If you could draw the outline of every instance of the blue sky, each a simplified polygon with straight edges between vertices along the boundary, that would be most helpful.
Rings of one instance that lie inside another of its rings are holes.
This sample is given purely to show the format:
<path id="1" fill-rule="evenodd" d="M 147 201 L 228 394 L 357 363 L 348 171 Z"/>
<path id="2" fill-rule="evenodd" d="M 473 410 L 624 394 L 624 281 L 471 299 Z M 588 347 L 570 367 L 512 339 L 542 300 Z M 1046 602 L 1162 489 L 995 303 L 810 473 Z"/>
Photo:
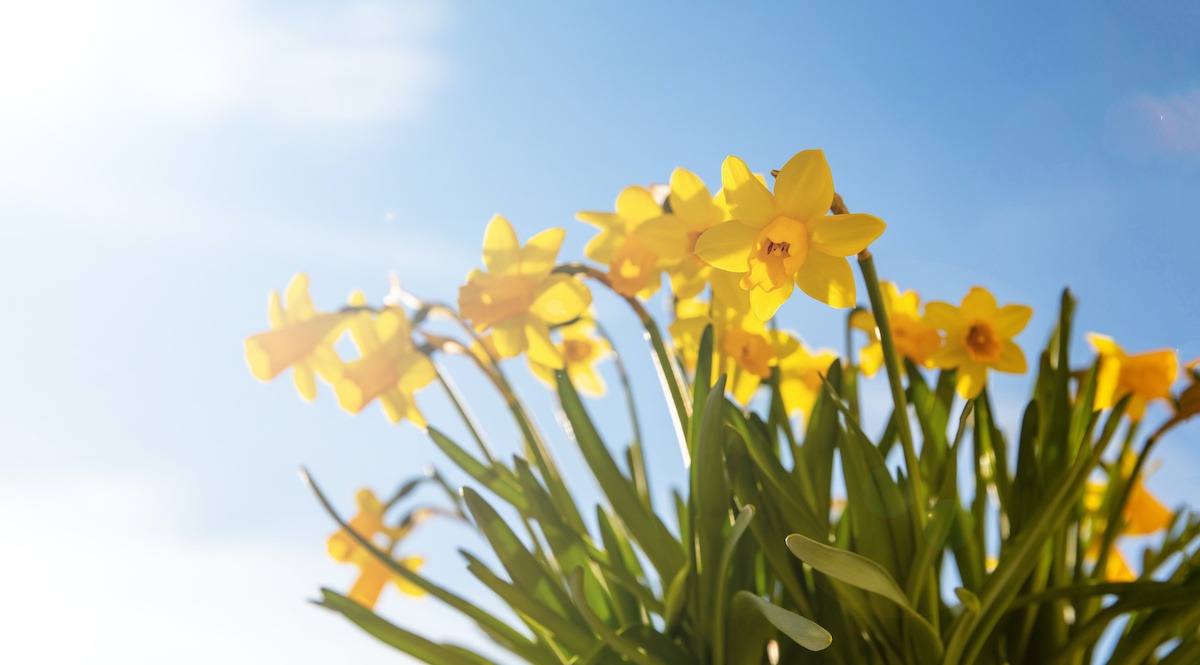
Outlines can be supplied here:
<path id="1" fill-rule="evenodd" d="M 242 338 L 265 327 L 266 293 L 302 269 L 310 273 L 317 306 L 336 307 L 353 287 L 382 299 L 391 268 L 420 296 L 452 301 L 466 272 L 477 264 L 483 226 L 496 211 L 510 217 L 523 238 L 552 225 L 569 229 L 563 256 L 577 258 L 593 230 L 572 220 L 577 210 L 609 210 L 622 186 L 665 181 L 677 165 L 691 169 L 715 187 L 723 157 L 736 153 L 757 170 L 775 169 L 800 149 L 823 148 L 850 208 L 883 217 L 889 229 L 873 249 L 881 273 L 930 299 L 957 301 L 972 284 L 987 285 L 1001 301 L 1031 304 L 1037 313 L 1020 340 L 1031 354 L 1048 336 L 1060 288 L 1070 285 L 1081 301 L 1077 327 L 1111 334 L 1131 352 L 1173 346 L 1185 361 L 1200 356 L 1200 203 L 1200 10 L 1185 2 L 980 5 L 826 7 L 817 3 L 703 4 L 385 2 L 181 2 L 59 0 L 0 8 L 0 300 L 7 308 L 0 343 L 8 352 L 0 382 L 0 523 L 23 546 L 0 554 L 0 575 L 39 612 L 63 612 L 83 637 L 64 642 L 41 616 L 0 612 L 0 621 L 22 628 L 0 650 L 61 662 L 122 652 L 134 662 L 156 662 L 197 625 L 208 641 L 186 657 L 250 663 L 281 653 L 301 661 L 350 654 L 359 662 L 395 662 L 387 650 L 302 602 L 320 585 L 348 585 L 352 574 L 323 555 L 328 523 L 296 479 L 296 466 L 306 463 L 344 507 L 361 484 L 385 492 L 429 462 L 442 463 L 416 428 L 389 426 L 374 408 L 354 419 L 339 411 L 327 390 L 313 406 L 301 403 L 286 379 L 265 386 L 251 379 L 241 355 Z M 1200 504 L 1200 431 L 1194 422 L 1160 445 L 1163 467 L 1149 483 L 1169 504 Z M 464 528 L 447 525 L 413 538 L 435 577 L 459 582 L 457 546 L 479 547 Z M 784 308 L 782 323 L 816 345 L 840 346 L 842 314 L 796 298 Z M 612 318 L 649 404 L 657 400 L 631 318 L 600 295 L 601 312 Z M 455 630 L 431 600 L 413 604 L 392 596 L 382 607 L 393 616 L 447 635 Z M 674 474 L 679 462 L 664 418 L 648 416 L 660 467 Z M 550 400 L 515 362 L 512 369 L 548 431 L 555 427 Z M 1010 430 L 1027 377 L 996 383 Z M 463 367 L 451 366 L 487 417 L 497 405 Z M 453 429 L 451 412 L 433 391 L 419 398 L 431 421 Z M 492 435 L 501 449 L 514 437 L 503 422 Z M 621 404 L 609 399 L 594 407 L 617 418 Z"/>

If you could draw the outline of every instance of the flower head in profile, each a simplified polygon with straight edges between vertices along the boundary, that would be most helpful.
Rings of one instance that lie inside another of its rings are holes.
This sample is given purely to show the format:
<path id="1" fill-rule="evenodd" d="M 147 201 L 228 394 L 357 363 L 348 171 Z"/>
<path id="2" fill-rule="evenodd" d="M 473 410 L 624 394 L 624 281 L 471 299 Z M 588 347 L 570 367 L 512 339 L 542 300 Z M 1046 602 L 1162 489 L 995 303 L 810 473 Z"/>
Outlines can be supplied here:
<path id="1" fill-rule="evenodd" d="M 823 388 L 822 376 L 828 373 L 830 367 L 838 358 L 837 353 L 830 349 L 822 349 L 814 350 L 808 347 L 799 338 L 782 331 L 773 331 L 772 336 L 778 360 L 780 394 L 787 414 L 801 413 L 806 421 L 810 416 L 817 397 Z"/>
<path id="2" fill-rule="evenodd" d="M 577 214 L 578 219 L 601 229 L 600 233 L 585 246 L 585 254 L 591 260 L 609 266 L 608 277 L 614 289 L 619 293 L 628 297 L 649 297 L 660 287 L 662 269 L 679 261 L 685 257 L 686 232 L 682 223 L 676 216 L 665 212 L 650 190 L 643 187 L 633 186 L 624 189 L 618 196 L 614 213 L 586 211 Z"/>
<path id="3" fill-rule="evenodd" d="M 596 335 L 593 323 L 584 316 L 577 321 L 557 329 L 561 339 L 556 344 L 563 358 L 564 369 L 575 387 L 582 393 L 595 397 L 605 395 L 606 387 L 603 379 L 596 370 L 596 365 L 611 352 L 611 346 L 606 340 Z M 555 384 L 554 368 L 535 361 L 531 357 L 530 366 L 534 376 L 552 388 Z"/>
<path id="4" fill-rule="evenodd" d="M 499 358 L 510 358 L 526 352 L 531 359 L 556 369 L 564 366 L 561 352 L 552 342 L 549 332 L 550 326 L 569 322 L 581 315 L 591 302 L 591 294 L 583 284 L 571 276 L 551 273 L 565 232 L 558 228 L 546 230 L 531 238 L 525 247 L 520 246 L 514 229 L 506 219 L 498 215 L 490 221 L 485 234 L 483 258 L 487 271 L 473 270 L 459 292 L 458 309 L 478 333 L 492 331 L 491 338 Z"/>
<path id="5" fill-rule="evenodd" d="M 1172 386 L 1176 379 L 1178 368 L 1178 360 L 1174 350 L 1161 350 L 1129 355 L 1109 337 L 1091 332 L 1087 338 L 1099 355 L 1095 408 L 1109 408 L 1126 395 L 1131 395 L 1126 413 L 1132 421 L 1138 421 L 1143 417 L 1148 403 L 1156 399 L 1170 400 Z"/>
<path id="6" fill-rule="evenodd" d="M 683 239 L 685 252 L 683 258 L 667 268 L 674 296 L 679 299 L 689 299 L 698 296 L 707 284 L 712 267 L 695 254 L 696 241 L 704 232 L 727 219 L 723 196 L 714 197 L 698 177 L 686 169 L 678 168 L 671 175 L 668 203 L 670 210 L 680 221 L 685 229 Z"/>
<path id="7" fill-rule="evenodd" d="M 1175 514 L 1145 488 L 1143 478 L 1139 477 L 1134 480 L 1122 514 L 1122 527 L 1119 533 L 1121 537 L 1150 535 L 1170 527 Z M 1093 561 L 1098 560 L 1101 544 L 1099 536 L 1106 527 L 1106 512 L 1103 508 L 1106 499 L 1110 497 L 1109 484 L 1104 481 L 1089 481 L 1084 498 L 1084 507 L 1093 520 L 1093 541 L 1086 554 L 1087 559 Z M 1104 576 L 1110 581 L 1134 581 L 1137 576 L 1116 546 L 1114 538 L 1114 546 L 1110 549 Z M 1125 474 L 1132 471 L 1134 456 L 1126 455 L 1119 466 Z"/>
<path id="8" fill-rule="evenodd" d="M 753 312 L 762 321 L 768 320 L 797 286 L 811 297 L 834 307 L 849 307 L 855 303 L 855 283 L 849 262 L 844 258 L 862 251 L 882 234 L 886 224 L 874 216 L 862 214 L 827 214 L 834 199 L 834 186 L 828 164 L 821 150 L 799 152 L 778 172 L 774 194 L 753 174 L 742 160 L 732 156 L 726 159 L 722 172 L 723 189 L 732 220 L 721 223 L 704 232 L 697 241 L 695 251 L 700 258 L 716 268 L 741 275 L 741 287 L 749 292 Z"/>
<path id="9" fill-rule="evenodd" d="M 1027 324 L 1032 315 L 1032 309 L 1023 305 L 1010 304 L 1000 307 L 993 295 L 984 288 L 976 286 L 972 288 L 959 307 L 942 302 L 931 302 L 926 306 L 925 321 L 945 333 L 945 345 L 929 357 L 934 366 L 945 369 L 957 368 L 957 392 L 967 400 L 978 396 L 983 390 L 989 369 L 1009 373 L 1023 373 L 1028 369 L 1024 353 L 1012 340 Z"/>
<path id="10" fill-rule="evenodd" d="M 349 412 L 357 414 L 373 400 L 378 399 L 389 421 L 395 423 L 406 418 L 422 429 L 427 423 L 415 404 L 414 393 L 432 382 L 436 375 L 434 367 L 428 357 L 417 349 L 412 340 L 409 322 L 404 310 L 397 307 L 385 307 L 376 315 L 360 310 L 349 325 L 351 336 L 360 353 L 360 358 L 343 365 L 328 378 L 334 387 L 340 406 Z M 351 295 L 350 306 L 356 308 L 365 307 L 365 297 L 357 292 Z"/>
<path id="11" fill-rule="evenodd" d="M 884 306 L 886 310 L 896 351 L 900 356 L 908 359 L 918 366 L 931 367 L 930 357 L 938 350 L 942 343 L 941 337 L 936 328 L 926 322 L 919 309 L 919 296 L 913 291 L 900 292 L 894 283 L 883 280 L 881 284 Z M 851 315 L 851 325 L 867 333 L 871 341 L 861 350 L 860 363 L 862 371 L 868 376 L 873 376 L 884 363 L 882 345 L 878 332 L 876 319 L 872 313 L 866 310 L 858 310 Z"/>
<path id="12" fill-rule="evenodd" d="M 424 591 L 398 574 L 364 547 L 345 530 L 340 530 L 328 538 L 327 545 L 329 553 L 334 560 L 355 565 L 360 569 L 359 575 L 347 596 L 367 608 L 373 608 L 387 583 L 392 583 L 402 592 L 411 596 L 422 596 Z M 357 495 L 358 512 L 347 524 L 349 528 L 374 544 L 383 552 L 390 552 L 417 523 L 399 527 L 388 527 L 384 522 L 384 514 L 386 507 L 370 489 L 361 489 Z M 424 562 L 420 557 L 408 557 L 394 562 L 415 572 Z"/>
<path id="13" fill-rule="evenodd" d="M 271 330 L 245 339 L 246 358 L 254 377 L 264 381 L 271 380 L 287 368 L 292 367 L 295 385 L 303 398 L 310 401 L 316 397 L 315 372 L 324 373 L 339 362 L 332 347 L 348 317 L 347 313 L 324 313 L 316 311 L 308 292 L 308 276 L 300 272 L 290 281 L 282 301 L 277 291 L 271 291 L 268 309 Z"/>

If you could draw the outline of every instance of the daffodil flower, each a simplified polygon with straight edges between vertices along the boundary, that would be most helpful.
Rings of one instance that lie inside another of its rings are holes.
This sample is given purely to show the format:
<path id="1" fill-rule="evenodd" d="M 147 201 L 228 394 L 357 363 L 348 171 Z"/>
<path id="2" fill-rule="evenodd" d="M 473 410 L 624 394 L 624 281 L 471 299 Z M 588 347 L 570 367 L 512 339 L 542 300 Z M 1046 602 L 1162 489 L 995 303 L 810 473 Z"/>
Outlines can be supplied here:
<path id="1" fill-rule="evenodd" d="M 513 227 L 504 217 L 497 215 L 490 222 L 485 233 L 483 258 L 487 271 L 473 270 L 468 276 L 467 284 L 460 288 L 458 302 L 460 312 L 480 334 L 492 329 L 492 340 L 499 358 L 511 358 L 526 352 L 531 359 L 559 369 L 563 364 L 562 354 L 550 339 L 549 326 L 566 323 L 580 316 L 591 302 L 591 294 L 581 282 L 571 276 L 551 273 L 565 233 L 563 229 L 555 228 L 544 231 L 531 238 L 525 247 L 521 247 Z"/>
<path id="2" fill-rule="evenodd" d="M 713 197 L 702 181 L 691 172 L 678 167 L 671 175 L 668 203 L 671 212 L 682 222 L 685 233 L 683 237 L 685 253 L 682 259 L 667 268 L 674 296 L 679 299 L 692 299 L 702 292 L 708 281 L 712 268 L 695 254 L 696 241 L 704 232 L 727 219 L 727 210 L 723 207 L 724 197 Z"/>
<path id="3" fill-rule="evenodd" d="M 607 341 L 595 335 L 594 326 L 587 318 L 582 318 L 577 322 L 557 328 L 562 340 L 556 344 L 564 360 L 564 368 L 574 386 L 582 393 L 595 397 L 605 395 L 606 387 L 603 379 L 596 370 L 595 365 L 606 357 L 611 351 L 611 347 Z M 552 388 L 555 384 L 554 368 L 530 359 L 530 367 L 535 377 Z"/>
<path id="4" fill-rule="evenodd" d="M 753 313 L 762 321 L 768 320 L 797 286 L 811 297 L 834 307 L 848 307 L 855 304 L 855 283 L 849 262 L 844 258 L 862 251 L 882 234 L 886 224 L 874 216 L 863 214 L 827 215 L 835 194 L 831 171 L 821 150 L 809 150 L 796 154 L 777 175 L 774 194 L 753 174 L 742 160 L 731 156 L 725 160 L 722 171 L 723 191 L 733 219 L 714 226 L 699 237 L 694 250 L 700 258 L 718 269 L 741 274 L 741 287 L 749 291 Z"/>
<path id="5" fill-rule="evenodd" d="M 1099 355 L 1095 408 L 1099 409 L 1111 407 L 1127 394 L 1131 394 L 1126 413 L 1132 421 L 1139 421 L 1144 415 L 1148 403 L 1156 399 L 1170 399 L 1172 386 L 1176 379 L 1178 368 L 1178 360 L 1174 350 L 1161 350 L 1129 355 L 1109 337 L 1094 333 L 1088 333 L 1087 338 Z"/>
<path id="6" fill-rule="evenodd" d="M 959 307 L 942 302 L 931 302 L 926 306 L 925 321 L 945 333 L 945 345 L 929 357 L 933 365 L 945 369 L 957 368 L 957 392 L 966 399 L 974 398 L 981 393 L 986 382 L 988 369 L 1009 373 L 1023 373 L 1028 370 L 1024 352 L 1011 339 L 1027 325 L 1033 310 L 1027 306 L 1011 304 L 999 307 L 993 295 L 985 289 L 977 286 L 972 288 Z"/>
<path id="7" fill-rule="evenodd" d="M 327 546 L 329 553 L 334 560 L 355 565 L 360 569 L 360 573 L 347 596 L 367 608 L 374 608 L 384 587 L 390 582 L 402 592 L 411 596 L 422 596 L 424 591 L 406 580 L 362 546 L 346 530 L 340 530 L 328 539 Z M 383 517 L 385 507 L 371 490 L 364 488 L 355 496 L 359 512 L 347 522 L 349 528 L 378 546 L 384 552 L 390 551 L 400 541 L 415 524 L 407 528 L 386 526 Z M 395 562 L 415 572 L 423 564 L 421 557 L 408 557 Z"/>
<path id="8" fill-rule="evenodd" d="M 329 378 L 334 387 L 340 406 L 349 412 L 357 414 L 368 404 L 378 398 L 389 421 L 396 423 L 406 418 L 423 429 L 427 423 L 415 404 L 414 393 L 432 382 L 436 374 L 431 362 L 412 342 L 409 322 L 403 310 L 396 307 L 386 307 L 376 315 L 363 311 L 358 312 L 350 324 L 351 335 L 360 353 L 360 359 L 345 364 Z M 362 294 L 357 292 L 350 297 L 351 307 L 363 307 L 366 303 Z"/>
<path id="9" fill-rule="evenodd" d="M 787 414 L 801 413 L 806 421 L 810 416 L 817 397 L 823 389 L 822 376 L 828 372 L 831 365 L 838 357 L 837 353 L 829 349 L 811 350 L 798 338 L 782 331 L 772 331 L 772 339 L 778 361 L 780 395 Z"/>
<path id="10" fill-rule="evenodd" d="M 1143 481 L 1139 476 L 1131 489 L 1122 514 L 1121 537 L 1150 535 L 1170 527 L 1175 515 L 1145 488 Z M 1084 497 L 1084 508 L 1093 518 L 1093 538 L 1085 559 L 1095 562 L 1099 557 L 1101 541 L 1098 536 L 1106 526 L 1101 512 L 1105 496 L 1108 491 L 1108 483 L 1103 481 L 1089 481 Z M 1105 578 L 1115 582 L 1136 580 L 1137 576 L 1117 547 L 1115 541 L 1110 551 L 1105 570 Z M 1128 472 L 1133 464 L 1133 456 L 1128 456 L 1120 465 Z"/>
<path id="11" fill-rule="evenodd" d="M 322 313 L 316 311 L 308 292 L 308 276 L 301 272 L 293 277 L 285 291 L 286 311 L 277 291 L 271 291 L 268 312 L 271 330 L 245 339 L 246 358 L 253 375 L 260 380 L 269 381 L 288 368 L 292 368 L 294 381 L 298 391 L 305 400 L 312 401 L 316 395 L 315 371 L 324 374 L 327 369 L 338 365 L 338 360 L 332 346 L 348 317 L 345 313 Z"/>
<path id="12" fill-rule="evenodd" d="M 900 292 L 894 282 L 882 281 L 881 286 L 884 303 L 891 329 L 896 352 L 919 366 L 931 367 L 930 357 L 939 349 L 942 343 L 941 337 L 936 328 L 926 322 L 919 310 L 919 296 L 913 291 Z M 867 333 L 872 341 L 860 351 L 859 365 L 866 376 L 873 376 L 884 363 L 883 351 L 874 314 L 865 310 L 857 310 L 851 317 L 850 325 Z"/>
<path id="13" fill-rule="evenodd" d="M 662 269 L 680 261 L 686 254 L 686 234 L 684 225 L 676 216 L 666 213 L 650 191 L 642 187 L 633 186 L 625 188 L 618 196 L 614 213 L 587 211 L 577 213 L 577 219 L 600 228 L 600 233 L 585 246 L 585 255 L 591 260 L 609 266 L 609 281 L 617 292 L 628 297 L 649 297 L 660 287 Z"/>

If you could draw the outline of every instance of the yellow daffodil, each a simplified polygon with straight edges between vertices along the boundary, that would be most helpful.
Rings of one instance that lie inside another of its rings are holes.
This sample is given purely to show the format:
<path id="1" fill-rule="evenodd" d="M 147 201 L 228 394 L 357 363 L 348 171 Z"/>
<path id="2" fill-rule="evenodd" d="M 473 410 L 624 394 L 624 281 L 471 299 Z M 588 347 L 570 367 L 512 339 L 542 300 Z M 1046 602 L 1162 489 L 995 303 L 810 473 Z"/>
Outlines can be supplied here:
<path id="1" fill-rule="evenodd" d="M 1126 412 L 1131 420 L 1138 421 L 1143 417 L 1148 403 L 1156 399 L 1171 399 L 1170 389 L 1177 376 L 1178 362 L 1175 351 L 1161 350 L 1129 355 L 1109 337 L 1091 332 L 1086 337 L 1097 351 L 1100 361 L 1095 405 L 1098 409 L 1111 407 L 1127 394 L 1132 394 Z"/>
<path id="2" fill-rule="evenodd" d="M 310 401 L 316 397 L 315 371 L 323 373 L 329 368 L 336 366 L 338 361 L 332 346 L 348 317 L 347 313 L 326 313 L 316 312 L 308 292 L 307 274 L 301 273 L 293 277 L 286 290 L 286 311 L 277 291 L 271 291 L 268 311 L 271 331 L 250 336 L 245 341 L 246 358 L 254 377 L 264 381 L 271 380 L 288 367 L 292 368 L 295 385 L 303 398 Z"/>
<path id="3" fill-rule="evenodd" d="M 403 593 L 413 596 L 420 596 L 424 594 L 423 590 L 407 581 L 363 547 L 346 530 L 340 530 L 329 538 L 327 546 L 330 555 L 336 561 L 353 564 L 360 568 L 360 574 L 347 596 L 368 608 L 373 608 L 387 583 L 392 582 Z M 415 524 L 406 528 L 386 526 L 383 519 L 385 507 L 371 490 L 362 488 L 357 495 L 358 513 L 346 523 L 353 530 L 386 552 L 391 550 Z M 395 562 L 415 572 L 423 564 L 421 557 L 408 557 Z"/>
<path id="4" fill-rule="evenodd" d="M 359 312 L 350 324 L 351 335 L 360 353 L 360 359 L 345 364 L 330 377 L 340 404 L 347 411 L 357 414 L 370 402 L 378 398 L 389 421 L 395 423 L 406 418 L 423 429 L 427 424 L 414 402 L 414 392 L 431 383 L 436 375 L 431 362 L 412 342 L 409 322 L 403 310 L 395 307 L 386 307 L 376 315 L 363 311 Z M 365 306 L 365 297 L 357 292 L 350 297 L 351 307 Z"/>
<path id="5" fill-rule="evenodd" d="M 522 248 L 510 223 L 498 214 L 490 222 L 485 233 L 483 259 L 488 271 L 473 270 L 459 292 L 459 310 L 478 333 L 493 330 L 491 337 L 499 357 L 510 358 L 527 352 L 532 360 L 560 369 L 563 361 L 560 351 L 550 339 L 549 326 L 569 322 L 584 312 L 591 301 L 591 294 L 581 282 L 567 275 L 551 273 L 565 233 L 564 229 L 550 229 L 537 234 Z"/>
<path id="6" fill-rule="evenodd" d="M 1143 479 L 1140 475 L 1133 484 L 1122 513 L 1122 524 L 1119 537 L 1150 535 L 1170 527 L 1175 514 L 1145 488 Z M 1093 561 L 1098 560 L 1101 542 L 1095 535 L 1102 533 L 1106 527 L 1105 514 L 1102 510 L 1109 486 L 1107 481 L 1089 481 L 1084 497 L 1084 509 L 1092 516 L 1094 537 L 1086 555 L 1087 560 Z M 1104 576 L 1110 581 L 1134 581 L 1137 576 L 1116 546 L 1114 538 L 1114 546 L 1110 549 Z M 1123 456 L 1118 467 L 1121 473 L 1127 477 L 1135 465 L 1135 455 L 1129 454 Z M 1119 472 L 1114 468 L 1113 473 Z"/>
<path id="7" fill-rule="evenodd" d="M 981 393 L 986 382 L 988 369 L 1009 373 L 1024 373 L 1027 369 L 1026 360 L 1022 350 L 1011 339 L 1027 325 L 1033 310 L 1027 306 L 1011 304 L 999 307 L 993 295 L 982 287 L 973 287 L 958 307 L 942 302 L 931 302 L 926 307 L 925 322 L 945 332 L 945 345 L 929 357 L 934 366 L 946 369 L 957 368 L 957 392 L 965 398 L 972 399 Z"/>
<path id="8" fill-rule="evenodd" d="M 733 219 L 719 224 L 704 232 L 697 241 L 695 251 L 700 258 L 718 269 L 741 274 L 741 287 L 749 291 L 753 312 L 762 321 L 768 320 L 798 285 L 809 296 L 835 307 L 848 307 L 855 304 L 855 284 L 850 264 L 844 257 L 857 254 L 882 234 L 886 224 L 874 216 L 862 214 L 827 215 L 835 192 L 827 160 L 819 149 L 797 153 L 778 173 L 774 194 L 750 172 L 743 160 L 732 156 L 726 159 L 722 173 L 724 194 Z"/>
<path id="9" fill-rule="evenodd" d="M 772 335 L 779 371 L 779 391 L 787 414 L 801 413 L 806 420 L 810 417 L 812 409 L 818 395 L 823 389 L 822 375 L 827 373 L 831 365 L 838 357 L 835 351 L 828 349 L 812 350 L 796 337 L 782 331 L 774 331 Z"/>
<path id="10" fill-rule="evenodd" d="M 678 167 L 672 174 L 668 201 L 671 211 L 683 224 L 685 231 L 684 241 L 686 253 L 682 259 L 668 268 L 673 294 L 677 299 L 689 299 L 699 295 L 707 284 L 712 268 L 695 254 L 695 246 L 700 235 L 726 219 L 723 196 L 719 198 L 713 197 L 700 179 L 691 172 Z"/>
<path id="11" fill-rule="evenodd" d="M 892 332 L 893 341 L 898 354 L 919 366 L 931 367 L 930 357 L 939 349 L 942 343 L 941 337 L 936 328 L 926 322 L 919 310 L 919 296 L 913 291 L 900 292 L 894 282 L 882 281 L 881 286 L 884 304 Z M 871 312 L 859 309 L 851 316 L 851 325 L 867 333 L 872 341 L 861 350 L 859 361 L 862 371 L 868 376 L 873 376 L 884 363 L 882 347 L 875 318 Z"/>
<path id="12" fill-rule="evenodd" d="M 609 280 L 617 292 L 628 297 L 649 297 L 660 287 L 662 269 L 683 259 L 686 253 L 686 235 L 684 224 L 674 215 L 665 212 L 649 189 L 633 186 L 623 190 L 618 197 L 614 213 L 585 211 L 577 214 L 577 219 L 600 228 L 600 233 L 585 246 L 585 254 L 591 260 L 609 266 Z"/>
<path id="13" fill-rule="evenodd" d="M 607 341 L 596 335 L 592 322 L 582 317 L 579 321 L 557 329 L 561 336 L 561 341 L 556 344 L 564 360 L 564 368 L 575 387 L 582 393 L 596 397 L 605 395 L 606 387 L 602 377 L 596 372 L 595 365 L 611 352 L 611 347 Z M 555 385 L 554 368 L 530 359 L 530 366 L 534 376 L 553 389 Z"/>

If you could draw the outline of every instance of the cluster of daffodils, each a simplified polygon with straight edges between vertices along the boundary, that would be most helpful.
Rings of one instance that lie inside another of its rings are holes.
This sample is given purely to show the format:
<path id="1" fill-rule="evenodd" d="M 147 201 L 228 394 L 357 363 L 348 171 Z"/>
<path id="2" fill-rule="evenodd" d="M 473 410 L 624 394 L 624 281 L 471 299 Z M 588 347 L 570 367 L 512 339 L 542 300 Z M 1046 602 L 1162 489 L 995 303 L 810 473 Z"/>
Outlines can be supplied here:
<path id="1" fill-rule="evenodd" d="M 577 219 L 600 230 L 584 249 L 592 265 L 558 262 L 565 231 L 559 227 L 540 232 L 522 244 L 509 220 L 497 215 L 485 226 L 481 269 L 472 270 L 458 291 L 456 307 L 408 299 L 409 308 L 393 304 L 373 306 L 357 291 L 336 311 L 317 311 L 309 297 L 307 276 L 297 274 L 282 296 L 272 292 L 269 305 L 270 330 L 247 338 L 244 351 L 254 377 L 269 381 L 290 367 L 302 398 L 316 398 L 316 376 L 330 384 L 341 408 L 356 414 L 377 400 L 389 420 L 428 427 L 414 394 L 444 378 L 434 360 L 439 353 L 468 356 L 503 391 L 510 389 L 500 368 L 510 360 L 524 357 L 532 374 L 552 386 L 561 370 L 582 393 L 599 397 L 607 390 L 600 363 L 617 356 L 592 307 L 591 285 L 607 288 L 631 304 L 646 323 L 650 318 L 641 302 L 667 287 L 673 310 L 664 356 L 686 383 L 699 365 L 705 331 L 712 330 L 711 361 L 713 384 L 723 374 L 728 395 L 747 409 L 762 386 L 775 386 L 786 415 L 808 419 L 832 364 L 873 377 L 883 367 L 898 386 L 905 366 L 951 372 L 959 396 L 970 401 L 984 394 L 990 372 L 1024 374 L 1030 365 L 1015 339 L 1031 320 L 1031 307 L 999 303 L 987 289 L 976 285 L 958 303 L 922 302 L 917 294 L 877 280 L 868 247 L 882 235 L 886 224 L 873 215 L 848 212 L 837 193 L 823 152 L 813 149 L 796 154 L 780 169 L 761 176 L 735 156 L 722 164 L 720 189 L 713 193 L 693 172 L 676 168 L 665 187 L 628 187 L 619 193 L 613 211 L 580 211 Z M 1109 408 L 1128 397 L 1128 418 L 1137 422 L 1153 400 L 1171 401 L 1180 362 L 1171 350 L 1129 355 L 1106 336 L 1089 337 L 1100 358 L 1095 408 Z M 854 308 L 848 323 L 864 340 L 856 358 L 841 358 L 832 350 L 810 348 L 797 333 L 778 329 L 772 319 L 797 290 L 832 308 Z M 329 539 L 329 552 L 336 560 L 359 566 L 362 574 L 348 596 L 371 608 L 387 583 L 416 592 L 342 530 Z M 413 525 L 385 525 L 384 506 L 369 490 L 362 490 L 350 528 L 390 553 Z M 1139 483 L 1126 507 L 1126 533 L 1164 528 L 1164 511 Z M 860 303 L 850 257 L 856 257 L 863 269 L 870 303 Z M 428 320 L 449 315 L 458 325 L 453 334 L 427 329 Z M 1106 560 L 1113 578 L 1128 578 L 1128 568 L 1118 554 Z M 1099 512 L 1105 486 L 1095 485 L 1088 507 Z M 421 561 L 411 556 L 400 561 L 414 570 Z"/>

